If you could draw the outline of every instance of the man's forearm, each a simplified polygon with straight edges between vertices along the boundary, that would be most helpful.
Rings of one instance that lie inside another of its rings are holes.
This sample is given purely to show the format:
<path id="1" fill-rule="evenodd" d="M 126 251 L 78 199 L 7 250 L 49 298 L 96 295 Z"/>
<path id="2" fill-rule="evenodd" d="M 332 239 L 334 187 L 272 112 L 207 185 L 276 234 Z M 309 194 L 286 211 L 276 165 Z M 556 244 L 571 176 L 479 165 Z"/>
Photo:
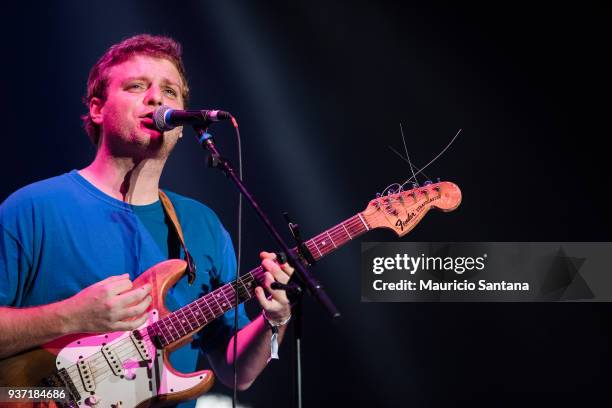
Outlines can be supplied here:
<path id="1" fill-rule="evenodd" d="M 4 358 L 24 350 L 41 345 L 65 334 L 67 324 L 66 319 L 61 312 L 62 308 L 62 302 L 58 302 L 51 304 L 42 306 L 26 308 L 20 308 L 0 307 L 0 358 Z"/>
<path id="2" fill-rule="evenodd" d="M 243 390 L 248 388 L 266 366 L 270 357 L 271 349 L 271 341 L 272 331 L 264 320 L 262 316 L 260 316 L 238 332 L 238 377 L 237 381 L 238 389 Z M 218 377 L 224 384 L 231 387 L 233 383 L 234 337 L 233 336 L 228 345 L 227 352 L 223 362 L 219 362 L 215 368 Z M 278 328 L 278 343 L 281 343 L 288 325 L 285 325 Z"/>

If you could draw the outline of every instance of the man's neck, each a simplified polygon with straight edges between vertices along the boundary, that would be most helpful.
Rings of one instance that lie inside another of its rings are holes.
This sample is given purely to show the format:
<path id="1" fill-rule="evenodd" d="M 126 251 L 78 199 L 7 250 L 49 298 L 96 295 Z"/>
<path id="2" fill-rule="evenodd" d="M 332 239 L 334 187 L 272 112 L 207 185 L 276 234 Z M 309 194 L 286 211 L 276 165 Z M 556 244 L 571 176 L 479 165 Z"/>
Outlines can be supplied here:
<path id="1" fill-rule="evenodd" d="M 79 171 L 82 176 L 100 190 L 110 196 L 127 203 L 137 205 L 144 205 L 158 201 L 159 180 L 166 160 L 149 158 L 140 160 L 132 158 L 116 158 L 103 151 L 98 151 L 95 159 L 89 166 Z"/>

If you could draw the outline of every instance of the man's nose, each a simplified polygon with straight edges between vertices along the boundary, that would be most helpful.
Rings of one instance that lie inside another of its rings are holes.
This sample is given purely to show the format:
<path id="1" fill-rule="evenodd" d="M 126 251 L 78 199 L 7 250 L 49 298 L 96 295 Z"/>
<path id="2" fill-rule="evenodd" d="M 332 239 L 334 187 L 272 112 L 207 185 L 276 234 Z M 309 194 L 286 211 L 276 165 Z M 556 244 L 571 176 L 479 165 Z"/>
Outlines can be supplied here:
<path id="1" fill-rule="evenodd" d="M 156 86 L 151 86 L 147 91 L 144 102 L 147 105 L 159 106 L 163 105 L 163 99 L 162 92 L 160 88 Z"/>

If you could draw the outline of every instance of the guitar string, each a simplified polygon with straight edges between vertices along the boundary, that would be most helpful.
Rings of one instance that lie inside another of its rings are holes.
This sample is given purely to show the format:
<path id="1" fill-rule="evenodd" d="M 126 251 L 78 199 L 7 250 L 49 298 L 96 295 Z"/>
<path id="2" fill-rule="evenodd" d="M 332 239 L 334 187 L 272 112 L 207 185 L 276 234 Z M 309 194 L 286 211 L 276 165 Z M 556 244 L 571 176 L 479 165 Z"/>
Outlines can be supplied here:
<path id="1" fill-rule="evenodd" d="M 211 311 L 210 304 L 210 298 L 214 299 L 220 310 L 219 315 L 225 311 L 218 301 L 221 295 L 231 304 L 235 291 L 231 285 L 225 285 L 207 296 L 209 299 L 201 298 L 182 308 L 177 311 L 182 313 L 185 319 L 181 319 L 176 313 L 164 317 L 165 321 L 170 321 L 171 324 L 179 338 L 186 336 L 188 332 L 181 336 L 179 331 L 174 324 L 177 320 L 182 320 L 184 326 L 185 321 L 189 324 L 190 328 L 198 327 L 216 318 L 216 313 L 210 315 L 206 312 L 201 312 L 206 320 L 204 323 L 198 321 L 191 308 L 195 306 L 201 311 L 200 303 L 205 303 Z M 357 234 L 358 230 L 362 230 L 359 219 L 355 216 L 350 219 L 329 229 L 329 230 L 310 240 L 312 246 L 319 247 L 324 235 L 329 234 L 332 241 L 335 243 L 334 236 L 337 241 L 339 237 L 346 235 L 350 239 Z M 138 358 L 139 354 L 137 349 L 128 337 L 119 342 L 114 344 L 113 351 L 122 360 L 134 356 Z M 95 371 L 97 380 L 100 381 L 104 372 L 112 371 L 101 352 L 97 352 L 97 357 L 92 360 L 90 356 L 88 360 L 89 364 L 93 366 L 91 372 Z M 243 297 L 246 293 L 250 299 L 252 297 L 246 288 L 239 288 L 239 297 Z M 71 374 L 79 374 L 77 366 L 73 365 L 70 370 Z M 159 331 L 162 336 L 166 338 L 162 325 L 158 324 Z M 342 225 L 347 226 L 354 234 L 349 236 Z M 253 279 L 252 273 L 245 275 L 248 278 Z M 171 339 L 175 338 L 169 329 L 168 330 Z M 185 312 L 186 308 L 189 312 L 189 316 Z M 241 282 L 244 286 L 244 276 Z M 227 298 L 228 293 L 232 299 Z M 145 337 L 149 337 L 145 331 Z M 359 228 L 354 228 L 359 224 Z M 319 245 L 316 244 L 318 238 Z M 75 383 L 80 383 L 80 380 Z"/>
<path id="2" fill-rule="evenodd" d="M 363 231 L 363 227 L 360 220 L 356 215 L 350 219 L 341 224 L 349 227 L 347 228 L 353 232 L 353 235 L 348 235 L 344 228 L 340 229 L 341 225 L 338 225 L 330 229 L 332 237 L 332 242 L 334 237 L 348 236 L 349 239 L 352 239 L 357 236 Z M 321 251 L 320 245 L 325 239 L 326 232 L 318 235 L 310 240 L 306 242 L 309 251 L 315 255 L 311 247 L 313 247 L 319 251 Z M 337 248 L 331 248 L 327 253 Z M 323 249 L 327 251 L 327 247 L 323 246 Z M 319 241 L 319 245 L 317 245 L 317 240 Z M 312 242 L 309 246 L 308 242 Z"/>
<path id="3" fill-rule="evenodd" d="M 356 230 L 362 230 L 361 226 L 358 228 L 354 228 L 357 226 L 354 224 L 359 224 L 360 220 L 355 216 L 331 228 L 323 233 L 319 235 L 306 242 L 310 242 L 310 245 L 306 244 L 321 251 L 321 244 L 326 238 L 323 236 L 327 235 L 330 237 L 334 245 L 337 239 L 343 235 L 347 235 L 346 231 L 343 232 L 344 228 L 348 226 L 353 233 L 357 232 Z M 159 325 L 160 331 L 163 337 L 167 337 L 161 325 Z M 205 319 L 210 320 L 210 317 L 207 312 L 203 312 Z M 172 316 L 168 319 L 176 331 L 176 327 L 172 320 Z M 212 297 L 222 311 L 223 309 L 218 303 L 217 298 Z M 201 312 L 201 309 L 197 301 L 190 305 L 196 305 Z M 212 310 L 210 306 L 210 301 L 205 302 L 207 307 Z M 221 292 L 228 301 L 227 296 L 225 292 Z M 186 320 L 191 326 L 191 320 L 188 318 Z M 213 313 L 212 318 L 216 318 L 216 313 Z M 348 236 L 349 239 L 353 239 L 353 236 L 349 235 Z M 168 330 L 168 332 L 172 339 L 171 331 Z M 97 358 L 105 360 L 103 356 Z M 184 310 L 181 311 L 185 316 Z M 201 323 L 196 321 L 199 326 Z M 174 316 L 179 319 L 177 315 Z M 388 199 L 383 201 L 389 201 Z M 316 244 L 318 240 L 319 244 Z M 234 291 L 232 287 L 232 293 Z M 328 248 L 323 248 L 326 250 Z M 193 312 L 190 310 L 192 314 Z M 244 292 L 241 293 L 244 294 Z"/>
<path id="4" fill-rule="evenodd" d="M 182 322 L 187 322 L 194 331 L 201 329 L 204 325 L 218 317 L 215 313 L 209 315 L 201 310 L 200 303 L 205 303 L 210 310 L 210 298 L 214 299 L 220 310 L 219 315 L 232 309 L 232 306 L 226 310 L 219 304 L 217 299 L 222 295 L 230 305 L 234 301 L 233 296 L 235 292 L 232 284 L 228 284 L 195 301 L 155 322 L 159 322 L 164 319 L 170 322 L 180 338 L 186 336 L 189 332 L 182 336 L 173 323 L 181 320 L 176 312 L 181 312 L 185 318 Z M 350 240 L 364 230 L 360 219 L 356 215 L 306 242 L 311 242 L 311 246 L 318 248 L 327 235 L 335 245 L 336 240 L 345 236 Z M 92 375 L 98 381 L 104 381 L 103 374 L 112 371 L 101 351 L 94 354 L 95 358 L 88 357 L 87 361 L 90 365 Z M 130 357 L 141 357 L 136 347 L 128 337 L 113 345 L 113 351 L 119 357 L 120 361 Z M 202 325 L 191 309 L 195 305 L 202 313 L 206 321 Z M 253 297 L 246 288 L 238 288 L 239 299 L 246 294 L 248 298 L 243 300 L 243 302 Z M 73 365 L 66 370 L 73 376 L 78 375 L 77 379 L 80 380 L 80 374 L 77 366 Z M 262 271 L 261 266 L 254 271 L 243 276 L 241 283 L 244 285 L 244 277 L 250 278 L 252 283 L 254 273 Z M 78 389 L 84 392 L 84 386 L 81 386 L 82 381 L 73 381 Z M 166 337 L 162 326 L 158 325 L 161 336 Z M 147 330 L 143 336 L 143 340 L 150 340 Z M 326 253 L 331 252 L 326 248 L 332 248 L 328 246 L 323 248 Z M 168 334 L 173 339 L 172 331 L 168 330 Z M 345 228 L 354 233 L 348 234 Z M 189 310 L 189 315 L 185 314 L 185 310 Z M 227 298 L 228 293 L 233 299 Z M 150 342 L 149 347 L 155 348 Z M 349 241 L 344 240 L 341 245 Z M 213 297 L 216 292 L 217 298 Z M 193 321 L 197 326 L 192 325 Z"/>
<path id="5" fill-rule="evenodd" d="M 188 334 L 200 329 L 209 322 L 213 320 L 220 315 L 232 309 L 234 307 L 226 307 L 232 305 L 235 300 L 234 296 L 235 292 L 232 284 L 227 284 L 205 296 L 164 317 L 165 320 L 169 320 L 176 331 L 175 332 L 178 336 L 177 340 L 184 337 Z M 113 345 L 112 351 L 116 354 L 120 361 L 130 357 L 139 357 L 140 355 L 130 338 L 126 338 Z M 260 271 L 256 270 L 243 276 L 240 282 L 242 287 L 239 287 L 237 292 L 241 303 L 250 299 L 252 295 L 247 288 L 257 276 Z M 112 370 L 106 362 L 106 358 L 102 355 L 92 360 L 90 357 L 89 362 L 94 368 L 96 380 L 101 381 L 103 374 Z M 199 321 L 197 315 L 192 312 L 195 305 L 201 312 L 202 310 L 199 305 L 202 301 L 210 303 L 210 298 L 215 299 L 218 309 L 217 313 L 210 315 L 206 312 L 202 312 L 205 320 L 204 322 Z M 184 334 L 174 325 L 175 321 L 181 321 Z M 78 371 L 78 367 L 73 366 L 71 370 L 72 374 Z M 145 331 L 142 339 L 149 338 L 148 332 Z M 218 300 L 222 297 L 226 299 L 220 305 Z M 169 332 L 171 340 L 175 341 L 173 333 Z M 185 321 L 190 326 L 187 332 Z M 184 318 L 181 318 L 177 312 L 181 312 Z M 161 329 L 162 336 L 166 337 Z M 160 330 L 163 326 L 159 325 Z"/>
<path id="6" fill-rule="evenodd" d="M 415 177 L 421 173 L 429 166 L 434 162 L 452 145 L 455 140 L 459 135 L 463 129 L 459 129 L 455 136 L 454 136 L 445 148 L 427 164 L 418 171 L 413 177 Z M 413 179 L 412 177 L 408 179 L 403 183 L 401 184 L 405 184 L 408 182 Z"/>
<path id="7" fill-rule="evenodd" d="M 224 309 L 225 303 L 219 304 L 217 300 L 223 296 L 230 306 L 235 299 L 233 295 L 238 292 L 239 299 L 245 295 L 249 295 L 243 302 L 253 297 L 246 287 L 235 290 L 231 284 L 225 285 L 206 296 L 197 300 L 159 320 L 154 323 L 162 321 L 170 338 L 175 339 L 172 331 L 168 329 L 166 322 L 169 321 L 179 338 L 185 337 L 189 333 L 199 330 L 211 321 L 232 308 Z M 331 246 L 323 244 L 329 237 L 336 250 L 337 246 L 336 241 L 342 245 L 363 232 L 362 219 L 356 215 L 322 233 L 306 242 L 308 249 L 312 251 L 313 247 L 323 256 L 332 250 Z M 140 357 L 137 347 L 132 343 L 129 337 L 113 345 L 113 351 L 121 361 L 130 357 Z M 88 364 L 93 365 L 91 372 L 98 381 L 103 380 L 104 373 L 112 371 L 101 351 L 94 354 L 95 358 L 88 357 Z M 190 326 L 190 331 L 181 336 L 179 331 L 176 327 L 175 322 L 181 322 L 183 326 L 178 325 L 185 331 L 185 321 Z M 143 340 L 148 340 L 147 347 L 155 349 L 151 341 L 148 331 L 144 331 Z M 76 374 L 80 377 L 77 365 L 72 365 L 68 370 L 72 375 Z M 388 198 L 383 200 L 382 205 L 397 201 L 404 203 L 401 199 Z M 195 305 L 205 320 L 202 324 L 198 319 L 198 313 L 191 310 Z M 214 299 L 220 312 L 215 313 L 210 304 L 210 299 Z M 161 324 L 157 323 L 156 327 L 161 335 L 165 338 L 166 334 Z M 254 273 L 261 272 L 261 268 L 246 275 L 252 282 Z M 202 311 L 200 303 L 204 303 L 211 313 Z M 84 387 L 80 387 L 81 381 L 74 381 L 79 389 L 84 391 Z M 243 276 L 240 282 L 244 287 L 245 280 Z M 179 317 L 178 312 L 183 313 L 183 320 Z M 347 237 L 342 242 L 343 235 Z M 348 231 L 354 232 L 351 235 Z"/>
<path id="8" fill-rule="evenodd" d="M 325 250 L 328 254 L 332 249 L 326 249 L 330 246 L 320 245 L 327 240 L 326 235 L 334 235 L 330 237 L 335 247 L 337 242 L 333 238 L 338 238 L 338 236 L 346 235 L 346 231 L 342 233 L 341 227 L 350 223 L 359 222 L 359 220 L 354 221 L 354 217 L 350 219 L 318 235 L 307 242 L 307 246 L 309 246 L 308 242 L 312 242 L 312 246 L 319 251 Z M 400 198 L 383 198 L 381 205 L 400 202 L 407 214 L 412 207 L 419 203 L 417 202 L 409 204 L 406 208 L 406 203 Z M 417 189 L 416 191 L 422 192 L 424 189 Z M 353 237 L 349 235 L 348 238 L 352 239 Z M 312 253 L 312 248 L 308 248 Z M 346 241 L 340 243 L 344 244 Z"/>
<path id="9" fill-rule="evenodd" d="M 190 328 L 189 332 L 195 331 L 196 328 L 200 329 L 204 325 L 216 318 L 215 314 L 210 315 L 206 312 L 202 312 L 205 318 L 205 322 L 200 322 L 191 309 L 196 305 L 201 312 L 201 308 L 198 305 L 204 297 L 193 302 L 187 306 L 190 316 L 185 312 L 185 308 L 180 309 L 185 319 L 181 319 L 177 314 L 166 316 L 170 321 L 180 319 L 189 324 Z M 137 349 L 129 338 L 127 338 L 113 344 L 112 350 L 120 360 L 124 360 L 129 357 L 135 356 L 136 357 L 140 356 Z M 104 357 L 99 351 L 94 359 L 90 358 L 87 359 L 92 371 L 92 375 L 98 381 L 102 380 L 101 375 L 111 370 Z M 247 289 L 247 284 L 250 284 L 254 279 L 253 274 L 249 274 L 242 277 L 242 286 L 238 290 L 239 299 L 249 300 L 252 296 Z M 228 294 L 233 296 L 235 292 L 232 285 L 227 285 L 212 292 L 209 295 L 217 294 L 217 298 L 221 297 L 221 293 L 228 302 Z M 72 377 L 76 375 L 80 376 L 78 368 L 74 364 L 68 370 Z M 224 309 L 219 305 L 219 315 L 230 309 Z M 178 329 L 176 332 L 180 338 L 183 337 Z M 147 331 L 143 337 L 149 337 Z M 74 381 L 78 384 L 82 381 Z M 172 333 L 170 338 L 174 339 Z"/>
<path id="10" fill-rule="evenodd" d="M 214 315 L 210 316 L 203 312 L 206 320 L 201 323 L 191 309 L 195 305 L 206 297 L 203 297 L 174 312 L 174 317 L 183 321 L 183 327 L 185 327 L 184 322 L 189 323 L 190 330 L 183 335 L 177 329 L 179 339 L 186 336 L 187 334 L 198 330 L 202 328 L 209 322 L 218 317 Z M 129 337 L 114 344 L 112 350 L 121 361 L 131 357 L 140 357 L 138 350 Z M 98 382 L 102 379 L 101 375 L 112 370 L 106 361 L 106 358 L 98 351 L 99 356 L 94 359 L 89 359 L 88 363 L 93 366 L 92 374 Z M 243 302 L 253 297 L 245 284 L 253 281 L 254 277 L 250 273 L 243 276 L 241 282 L 243 287 L 238 289 L 239 298 Z M 232 285 L 225 285 L 207 295 L 208 296 L 216 293 L 218 298 L 222 295 L 229 303 L 228 295 L 233 295 L 235 292 Z M 224 309 L 219 304 L 219 309 L 218 316 L 232 309 Z M 74 364 L 70 370 L 72 374 L 78 374 L 78 368 Z M 183 313 L 184 319 L 182 319 L 175 314 L 179 311 Z M 142 338 L 149 338 L 147 331 Z M 189 316 L 185 313 L 185 309 L 189 309 Z M 172 319 L 172 314 L 164 317 Z M 148 346 L 152 346 L 151 342 Z"/>

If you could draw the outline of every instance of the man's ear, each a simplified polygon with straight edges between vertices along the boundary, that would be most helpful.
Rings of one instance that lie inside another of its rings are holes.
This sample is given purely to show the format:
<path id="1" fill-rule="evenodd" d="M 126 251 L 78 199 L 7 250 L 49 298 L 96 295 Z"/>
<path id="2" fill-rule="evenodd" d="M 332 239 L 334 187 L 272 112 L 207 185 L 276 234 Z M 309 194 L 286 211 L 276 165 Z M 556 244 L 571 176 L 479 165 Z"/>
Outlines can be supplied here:
<path id="1" fill-rule="evenodd" d="M 93 97 L 89 103 L 89 112 L 92 122 L 100 126 L 102 122 L 102 109 L 104 104 L 102 100 L 97 97 Z"/>

